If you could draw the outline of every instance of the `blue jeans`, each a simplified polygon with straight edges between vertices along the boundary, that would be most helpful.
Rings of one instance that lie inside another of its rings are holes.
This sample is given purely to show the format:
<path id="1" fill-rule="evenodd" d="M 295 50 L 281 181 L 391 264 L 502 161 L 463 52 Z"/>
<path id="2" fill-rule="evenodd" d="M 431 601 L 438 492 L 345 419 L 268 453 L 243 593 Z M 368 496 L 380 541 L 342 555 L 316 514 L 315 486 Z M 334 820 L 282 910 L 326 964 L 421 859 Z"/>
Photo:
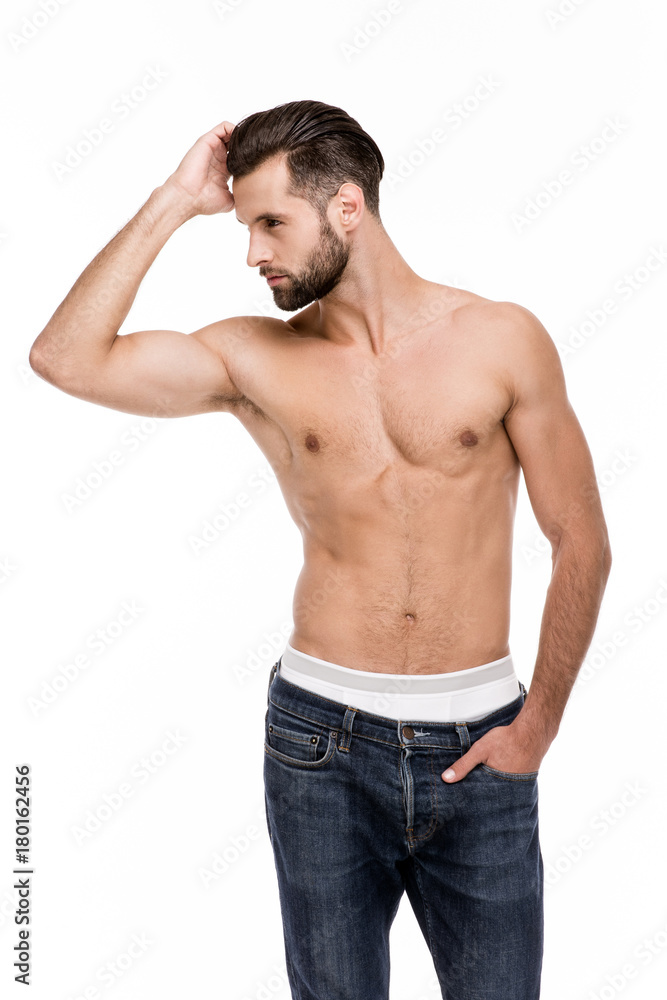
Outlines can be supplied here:
<path id="1" fill-rule="evenodd" d="M 456 784 L 445 783 L 440 774 L 491 728 L 511 723 L 523 705 L 526 689 L 508 705 L 473 722 L 441 723 L 392 719 L 349 707 L 301 688 L 280 676 L 280 659 L 270 671 L 265 722 L 264 783 L 267 823 L 276 865 L 288 974 L 293 1000 L 387 1000 L 389 993 L 389 931 L 405 890 L 431 954 L 443 997 L 447 1000 L 538 1000 L 543 950 L 543 865 L 539 841 L 537 772 L 515 774 L 479 764 Z"/>

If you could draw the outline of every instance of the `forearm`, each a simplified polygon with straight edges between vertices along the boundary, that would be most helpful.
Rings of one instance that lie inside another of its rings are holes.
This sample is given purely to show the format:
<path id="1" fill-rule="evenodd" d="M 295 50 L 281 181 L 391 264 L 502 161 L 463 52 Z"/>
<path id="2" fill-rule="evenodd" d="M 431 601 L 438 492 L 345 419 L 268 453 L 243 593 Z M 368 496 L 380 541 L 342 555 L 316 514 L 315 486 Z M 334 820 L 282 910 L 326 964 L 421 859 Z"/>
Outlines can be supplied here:
<path id="1" fill-rule="evenodd" d="M 555 554 L 551 581 L 548 588 L 542 619 L 535 667 L 524 705 L 516 721 L 518 727 L 526 730 L 534 741 L 546 748 L 556 735 L 568 699 L 577 675 L 594 634 L 600 607 L 610 569 L 609 546 L 584 546 L 567 537 L 561 541 Z"/>
<path id="2" fill-rule="evenodd" d="M 41 374 L 54 380 L 63 378 L 99 361 L 107 354 L 133 302 L 142 280 L 161 249 L 179 226 L 194 214 L 173 190 L 163 185 L 154 190 L 135 216 L 122 228 L 85 269 L 33 344 L 30 353 L 30 364 Z"/>

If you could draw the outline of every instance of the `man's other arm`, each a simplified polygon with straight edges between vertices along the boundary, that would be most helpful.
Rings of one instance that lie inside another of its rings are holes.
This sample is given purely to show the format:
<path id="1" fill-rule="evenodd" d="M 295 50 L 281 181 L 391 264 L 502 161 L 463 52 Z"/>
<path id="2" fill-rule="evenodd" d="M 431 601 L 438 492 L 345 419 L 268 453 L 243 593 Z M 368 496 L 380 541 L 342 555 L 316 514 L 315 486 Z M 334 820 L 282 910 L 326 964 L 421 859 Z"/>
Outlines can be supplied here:
<path id="1" fill-rule="evenodd" d="M 555 344 L 541 323 L 530 311 L 514 303 L 495 303 L 487 316 L 498 335 L 498 373 L 510 390 L 513 402 L 504 416 L 504 425 L 522 467 L 526 486 L 535 517 L 552 547 L 552 572 L 543 612 L 536 661 L 529 690 L 522 709 L 510 725 L 494 728 L 479 739 L 442 777 L 447 781 L 458 781 L 481 761 L 499 770 L 517 773 L 536 771 L 556 734 L 572 687 L 591 641 L 611 566 L 611 551 L 592 459 L 580 424 L 568 400 L 562 367 Z"/>
<path id="2" fill-rule="evenodd" d="M 543 611 L 536 662 L 531 683 L 519 721 L 536 735 L 537 742 L 549 743 L 555 736 L 576 677 L 592 639 L 611 566 L 611 550 L 591 453 L 579 422 L 568 399 L 562 365 L 556 347 L 543 325 L 530 311 L 512 303 L 503 303 L 504 322 L 508 324 L 513 402 L 503 421 L 521 465 L 531 505 L 537 520 L 552 549 L 552 574 Z"/>

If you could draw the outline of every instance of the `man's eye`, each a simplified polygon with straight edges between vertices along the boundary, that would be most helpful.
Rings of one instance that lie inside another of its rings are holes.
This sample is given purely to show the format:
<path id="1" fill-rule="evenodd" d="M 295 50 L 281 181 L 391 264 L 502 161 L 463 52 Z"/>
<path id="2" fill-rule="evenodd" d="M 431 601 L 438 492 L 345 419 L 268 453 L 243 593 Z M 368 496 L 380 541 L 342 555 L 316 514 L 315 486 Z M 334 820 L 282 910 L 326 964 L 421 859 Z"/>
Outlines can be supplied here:
<path id="1" fill-rule="evenodd" d="M 267 220 L 267 225 L 271 227 L 275 224 L 275 225 L 279 225 L 281 224 L 279 220 Z"/>

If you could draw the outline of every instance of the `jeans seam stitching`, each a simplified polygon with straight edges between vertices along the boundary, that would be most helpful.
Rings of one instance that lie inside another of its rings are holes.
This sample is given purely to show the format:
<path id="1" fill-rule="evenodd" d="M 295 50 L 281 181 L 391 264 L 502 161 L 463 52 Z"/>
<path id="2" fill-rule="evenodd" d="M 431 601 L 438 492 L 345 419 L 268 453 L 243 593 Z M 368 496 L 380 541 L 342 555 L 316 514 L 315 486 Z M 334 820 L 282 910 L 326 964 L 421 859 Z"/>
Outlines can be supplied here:
<path id="1" fill-rule="evenodd" d="M 329 736 L 329 740 L 325 756 L 319 761 L 301 761 L 282 754 L 274 749 L 265 740 L 264 749 L 266 754 L 281 762 L 304 769 L 310 770 L 328 763 L 333 758 L 337 744 L 333 736 L 337 731 L 331 730 Z"/>
<path id="2" fill-rule="evenodd" d="M 539 771 L 512 774 L 511 772 L 504 772 L 493 768 L 483 762 L 480 762 L 480 766 L 484 769 L 503 780 L 518 781 L 525 781 L 534 779 L 538 775 Z"/>
<path id="3" fill-rule="evenodd" d="M 426 924 L 428 932 L 428 941 L 429 949 L 435 965 L 435 949 L 434 938 L 431 925 L 429 905 L 422 886 L 420 869 L 418 860 L 414 858 L 415 872 L 415 877 L 419 890 L 424 908 Z M 437 973 L 437 964 L 436 971 Z"/>
<path id="4" fill-rule="evenodd" d="M 438 805 L 437 791 L 434 797 L 435 801 L 435 818 L 432 811 L 431 821 L 428 829 L 422 834 L 413 838 L 415 843 L 422 841 L 424 841 L 431 836 L 433 830 L 437 829 Z M 435 773 L 433 767 L 433 752 L 429 751 L 429 767 L 433 781 L 432 787 L 435 792 L 437 785 Z"/>

